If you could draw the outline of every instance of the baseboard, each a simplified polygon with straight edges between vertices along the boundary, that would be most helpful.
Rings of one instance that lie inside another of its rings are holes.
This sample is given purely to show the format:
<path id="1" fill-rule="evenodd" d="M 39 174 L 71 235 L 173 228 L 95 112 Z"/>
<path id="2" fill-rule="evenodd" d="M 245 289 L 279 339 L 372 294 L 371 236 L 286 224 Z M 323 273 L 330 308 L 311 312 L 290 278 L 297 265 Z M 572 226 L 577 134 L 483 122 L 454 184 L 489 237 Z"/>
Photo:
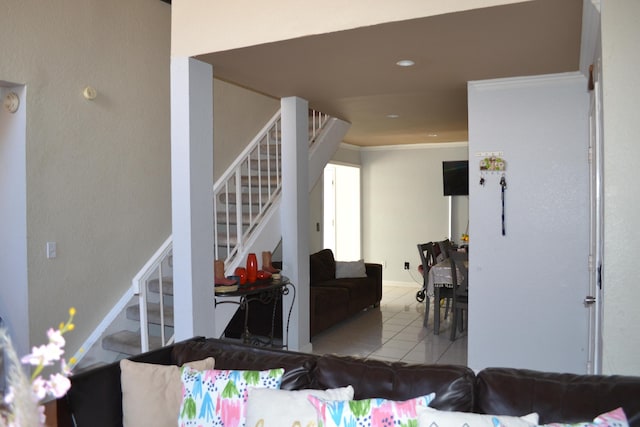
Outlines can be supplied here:
<path id="1" fill-rule="evenodd" d="M 401 282 L 393 281 L 383 280 L 383 287 L 386 286 L 403 287 L 416 289 L 421 287 L 421 285 L 414 282 Z"/>

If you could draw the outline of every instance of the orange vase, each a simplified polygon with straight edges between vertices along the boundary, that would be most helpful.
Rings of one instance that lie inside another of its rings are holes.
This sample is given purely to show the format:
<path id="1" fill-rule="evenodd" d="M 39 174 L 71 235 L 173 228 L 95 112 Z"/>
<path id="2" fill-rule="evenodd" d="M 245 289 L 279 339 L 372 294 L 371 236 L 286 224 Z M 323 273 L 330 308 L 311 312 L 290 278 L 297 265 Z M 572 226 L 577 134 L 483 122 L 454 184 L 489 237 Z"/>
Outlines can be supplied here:
<path id="1" fill-rule="evenodd" d="M 256 254 L 254 253 L 249 253 L 247 259 L 247 263 L 246 267 L 247 273 L 247 281 L 250 283 L 254 283 L 257 279 L 258 264 Z"/>
<path id="2" fill-rule="evenodd" d="M 242 285 L 246 284 L 247 278 L 247 272 L 245 268 L 243 267 L 237 267 L 235 270 L 235 275 L 239 277 L 239 284 Z"/>

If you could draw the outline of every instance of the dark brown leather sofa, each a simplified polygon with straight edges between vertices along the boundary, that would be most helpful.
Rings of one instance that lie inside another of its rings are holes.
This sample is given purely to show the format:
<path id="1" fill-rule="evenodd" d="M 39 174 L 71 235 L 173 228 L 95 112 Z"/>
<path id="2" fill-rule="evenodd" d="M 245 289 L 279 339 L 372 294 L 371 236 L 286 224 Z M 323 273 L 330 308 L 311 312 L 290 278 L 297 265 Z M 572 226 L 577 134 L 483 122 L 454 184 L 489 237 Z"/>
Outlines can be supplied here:
<path id="1" fill-rule="evenodd" d="M 367 277 L 355 278 L 336 278 L 336 263 L 333 253 L 330 249 L 324 249 L 320 251 L 310 255 L 310 336 L 312 337 L 334 325 L 367 308 L 378 305 L 382 297 L 382 264 L 365 263 Z"/>
<path id="2" fill-rule="evenodd" d="M 218 369 L 265 369 L 283 366 L 285 373 L 282 384 L 282 389 L 331 388 L 353 385 L 356 399 L 375 397 L 402 400 L 434 392 L 437 398 L 429 405 L 442 410 L 511 415 L 522 415 L 537 411 L 541 423 L 590 421 L 597 415 L 622 406 L 632 427 L 640 427 L 640 377 L 622 376 L 597 376 L 548 373 L 526 370 L 499 368 L 485 369 L 476 375 L 468 367 L 449 365 L 411 365 L 328 355 L 318 355 L 247 346 L 217 339 L 196 338 L 134 357 L 130 360 L 167 365 L 183 363 L 212 356 Z M 119 362 L 71 376 L 72 385 L 67 395 L 58 401 L 58 425 L 85 427 L 122 427 L 122 400 Z"/>

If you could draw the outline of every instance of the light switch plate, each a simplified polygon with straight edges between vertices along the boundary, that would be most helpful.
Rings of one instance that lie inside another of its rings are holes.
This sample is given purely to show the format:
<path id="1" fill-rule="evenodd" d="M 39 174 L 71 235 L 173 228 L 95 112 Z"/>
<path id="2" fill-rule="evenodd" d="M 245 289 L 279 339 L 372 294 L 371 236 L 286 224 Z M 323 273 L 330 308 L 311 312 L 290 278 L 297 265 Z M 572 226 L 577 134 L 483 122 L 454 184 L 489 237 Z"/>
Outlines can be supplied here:
<path id="1" fill-rule="evenodd" d="M 46 245 L 46 255 L 48 259 L 51 259 L 56 258 L 57 254 L 57 247 L 56 242 L 47 242 Z"/>

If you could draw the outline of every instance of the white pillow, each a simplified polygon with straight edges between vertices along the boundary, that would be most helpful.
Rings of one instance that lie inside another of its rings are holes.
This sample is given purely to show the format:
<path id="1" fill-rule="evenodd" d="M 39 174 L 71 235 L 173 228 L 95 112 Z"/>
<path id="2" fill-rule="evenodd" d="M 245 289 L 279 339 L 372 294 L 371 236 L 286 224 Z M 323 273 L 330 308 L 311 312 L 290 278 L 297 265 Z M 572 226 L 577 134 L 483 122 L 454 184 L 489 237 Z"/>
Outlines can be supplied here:
<path id="1" fill-rule="evenodd" d="M 493 427 L 497 426 L 504 427 L 530 427 L 538 425 L 539 417 L 537 413 L 532 413 L 522 417 L 518 417 L 502 415 L 488 415 L 472 413 L 449 411 L 442 411 L 429 407 L 419 408 L 418 423 L 418 427 Z"/>
<path id="2" fill-rule="evenodd" d="M 143 427 L 147 426 L 162 427 L 175 427 L 182 398 L 182 384 L 179 367 L 174 365 L 163 365 L 134 362 L 123 358 L 120 362 L 122 395 L 123 427 Z M 189 362 L 186 365 L 198 370 L 214 369 L 214 358 L 210 357 L 199 361 Z"/>
<path id="3" fill-rule="evenodd" d="M 363 259 L 356 261 L 336 261 L 336 278 L 356 278 L 367 277 L 365 264 Z"/>
<path id="4" fill-rule="evenodd" d="M 352 385 L 347 387 L 324 390 L 313 390 L 309 389 L 292 391 L 276 389 L 254 388 L 249 388 L 248 394 L 246 416 L 246 426 L 279 427 L 289 427 L 298 422 L 304 427 L 317 425 L 317 414 L 312 404 L 306 398 L 311 395 L 324 400 L 352 400 L 354 393 Z"/>

